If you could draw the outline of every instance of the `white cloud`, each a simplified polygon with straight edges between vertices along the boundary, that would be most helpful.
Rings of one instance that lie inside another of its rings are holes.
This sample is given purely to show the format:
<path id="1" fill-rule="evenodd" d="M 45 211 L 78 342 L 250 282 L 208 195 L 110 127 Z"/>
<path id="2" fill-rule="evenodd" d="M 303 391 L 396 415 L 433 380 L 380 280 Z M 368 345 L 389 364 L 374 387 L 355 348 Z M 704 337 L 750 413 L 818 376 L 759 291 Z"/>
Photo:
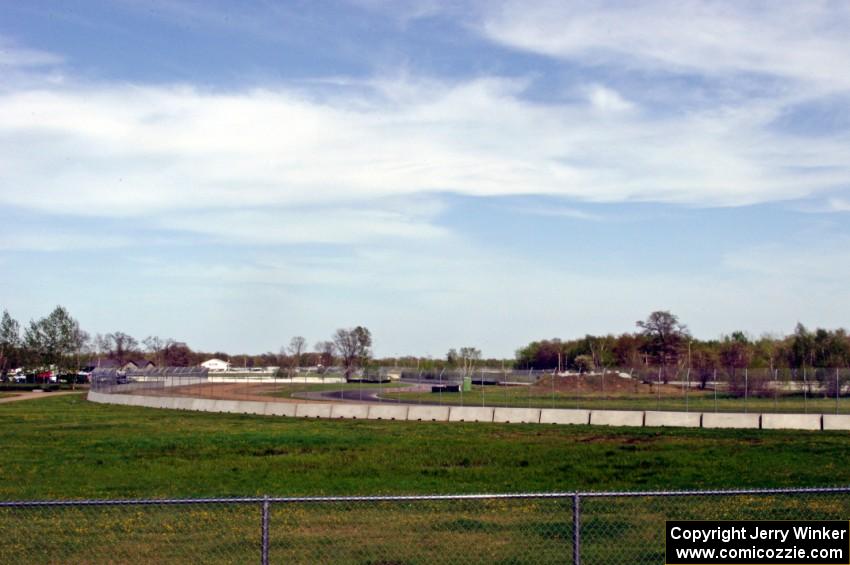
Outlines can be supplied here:
<path id="1" fill-rule="evenodd" d="M 634 104 L 624 98 L 616 91 L 599 84 L 595 84 L 587 89 L 588 99 L 593 107 L 602 112 L 624 112 L 634 108 Z"/>
<path id="2" fill-rule="evenodd" d="M 485 4 L 479 29 L 492 40 L 517 48 L 556 57 L 600 64 L 716 74 L 734 72 L 766 73 L 810 83 L 827 90 L 850 88 L 850 9 L 846 3 L 813 1 L 784 2 L 686 1 L 672 3 L 659 0 L 640 2 L 610 2 L 591 0 L 568 2 L 549 0 L 532 3 L 509 0 Z"/>
<path id="3" fill-rule="evenodd" d="M 520 206 L 514 208 L 515 212 L 539 216 L 561 218 L 565 218 L 589 221 L 599 221 L 603 220 L 603 216 L 575 208 L 562 206 Z"/>
<path id="4" fill-rule="evenodd" d="M 7 67 L 37 67 L 52 66 L 61 64 L 64 60 L 61 56 L 45 51 L 23 47 L 10 40 L 0 36 L 0 68 Z"/>
<path id="5" fill-rule="evenodd" d="M 850 212 L 850 200 L 843 198 L 830 198 L 827 202 L 827 210 L 833 212 Z"/>
<path id="6" fill-rule="evenodd" d="M 600 84 L 590 93 L 590 100 L 558 105 L 533 103 L 522 98 L 523 82 L 485 77 L 458 83 L 375 80 L 370 90 L 342 88 L 331 97 L 313 98 L 304 91 L 284 87 L 215 94 L 187 86 L 145 87 L 105 84 L 15 90 L 0 96 L 0 204 L 53 213 L 136 217 L 202 210 L 232 210 L 268 207 L 319 206 L 367 208 L 378 199 L 450 192 L 471 195 L 546 194 L 600 202 L 647 200 L 704 205 L 735 205 L 803 197 L 850 183 L 850 144 L 840 138 L 799 139 L 766 129 L 782 108 L 782 102 L 760 102 L 663 117 L 636 112 L 605 112 L 604 120 L 589 108 L 625 109 L 630 103 Z M 390 223 L 396 231 L 434 235 L 422 225 L 397 215 Z"/>
<path id="7" fill-rule="evenodd" d="M 269 245 L 312 243 L 343 244 L 351 245 L 383 238 L 418 239 L 436 238 L 446 235 L 445 230 L 414 214 L 408 215 L 387 210 L 321 208 L 317 209 L 281 210 L 243 210 L 203 212 L 196 212 L 190 215 L 166 215 L 156 221 L 158 226 L 165 229 L 186 231 L 208 235 L 221 242 Z"/>
<path id="8" fill-rule="evenodd" d="M 121 236 L 83 233 L 79 231 L 59 230 L 41 226 L 36 227 L 18 228 L 11 229 L 6 226 L 0 233 L 0 251 L 31 251 L 48 252 L 93 249 L 106 249 L 123 247 L 131 244 L 131 239 Z"/>

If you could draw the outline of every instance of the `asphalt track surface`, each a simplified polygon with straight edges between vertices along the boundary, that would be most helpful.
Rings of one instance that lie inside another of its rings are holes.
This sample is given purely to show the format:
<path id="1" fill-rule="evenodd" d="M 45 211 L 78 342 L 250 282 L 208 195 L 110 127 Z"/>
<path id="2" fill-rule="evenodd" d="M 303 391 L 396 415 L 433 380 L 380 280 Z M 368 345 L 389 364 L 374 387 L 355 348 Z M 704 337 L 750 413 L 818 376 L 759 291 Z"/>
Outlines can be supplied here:
<path id="1" fill-rule="evenodd" d="M 391 385 L 385 388 L 347 389 L 349 390 L 294 393 L 292 397 L 301 399 L 314 400 L 363 403 L 387 403 L 389 402 L 403 404 L 412 402 L 408 401 L 390 400 L 381 398 L 380 395 L 385 393 L 402 392 L 429 392 L 431 385 L 419 384 L 409 386 L 399 387 Z"/>

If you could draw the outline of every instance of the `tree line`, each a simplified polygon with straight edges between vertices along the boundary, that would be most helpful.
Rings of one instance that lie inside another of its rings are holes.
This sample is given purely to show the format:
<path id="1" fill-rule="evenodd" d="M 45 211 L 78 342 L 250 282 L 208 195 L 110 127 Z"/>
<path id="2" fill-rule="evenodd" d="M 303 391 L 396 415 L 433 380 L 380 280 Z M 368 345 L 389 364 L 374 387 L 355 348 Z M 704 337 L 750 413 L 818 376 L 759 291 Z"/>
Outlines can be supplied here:
<path id="1" fill-rule="evenodd" d="M 791 335 L 783 336 L 764 335 L 755 338 L 739 330 L 715 340 L 701 340 L 693 337 L 685 324 L 669 311 L 655 311 L 644 320 L 636 322 L 636 332 L 600 336 L 586 335 L 582 338 L 569 340 L 553 339 L 534 341 L 516 351 L 516 367 L 520 369 L 555 369 L 585 371 L 602 369 L 606 367 L 692 369 L 704 372 L 716 370 L 759 369 L 850 368 L 850 337 L 844 329 L 831 330 L 819 328 L 811 331 L 799 322 Z"/>
<path id="2" fill-rule="evenodd" d="M 245 368 L 276 366 L 291 370 L 306 366 L 332 366 L 340 362 L 348 376 L 357 369 L 368 365 L 372 355 L 372 334 L 366 327 L 342 328 L 335 331 L 330 340 L 316 342 L 313 351 L 308 351 L 306 338 L 297 335 L 277 353 L 269 352 L 257 355 L 194 351 L 184 342 L 152 335 L 140 340 L 122 331 L 91 335 L 80 327 L 79 322 L 62 306 L 57 306 L 50 314 L 23 326 L 5 309 L 0 317 L 0 375 L 7 375 L 9 371 L 17 368 L 40 369 L 55 368 L 60 374 L 78 371 L 88 365 L 97 365 L 98 361 L 106 359 L 117 361 L 120 366 L 130 361 L 147 360 L 159 366 L 183 367 L 197 365 L 211 358 L 218 358 Z"/>
<path id="3" fill-rule="evenodd" d="M 61 372 L 75 371 L 100 359 L 112 359 L 121 363 L 145 359 L 159 366 L 193 366 L 211 358 L 218 358 L 246 368 L 276 366 L 289 372 L 305 366 L 341 366 L 348 376 L 359 368 L 396 366 L 415 367 L 424 370 L 458 370 L 468 373 L 482 366 L 518 369 L 590 371 L 614 367 L 641 369 L 661 368 L 665 373 L 691 367 L 704 376 L 715 370 L 733 371 L 746 368 L 787 369 L 850 367 L 850 337 L 844 329 L 808 329 L 800 323 L 788 336 L 763 335 L 757 339 L 738 330 L 715 340 L 702 340 L 693 337 L 685 324 L 669 311 L 656 311 L 636 323 L 636 330 L 618 335 L 586 335 L 582 338 L 566 340 L 556 338 L 534 341 L 517 350 L 514 359 L 482 359 L 481 350 L 474 347 L 451 348 L 442 360 L 412 356 L 378 359 L 372 357 L 372 334 L 368 328 L 361 326 L 337 329 L 330 339 L 316 342 L 311 351 L 304 336 L 295 336 L 278 351 L 253 355 L 195 351 L 182 341 L 150 335 L 140 340 L 122 331 L 90 335 L 63 306 L 58 306 L 47 315 L 23 326 L 5 310 L 0 318 L 0 375 L 18 367 L 39 368 L 55 367 Z"/>

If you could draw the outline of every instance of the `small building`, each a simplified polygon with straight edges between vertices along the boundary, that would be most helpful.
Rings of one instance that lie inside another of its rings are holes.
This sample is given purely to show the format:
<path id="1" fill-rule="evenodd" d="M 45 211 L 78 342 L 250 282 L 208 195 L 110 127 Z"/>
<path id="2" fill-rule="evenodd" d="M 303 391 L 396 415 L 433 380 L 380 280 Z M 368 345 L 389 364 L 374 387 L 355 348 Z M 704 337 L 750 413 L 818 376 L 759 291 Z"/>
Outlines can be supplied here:
<path id="1" fill-rule="evenodd" d="M 102 369 L 120 369 L 122 366 L 117 360 L 113 359 L 96 359 L 87 364 L 82 370 L 85 372 L 89 373 L 99 368 Z"/>
<path id="2" fill-rule="evenodd" d="M 152 362 L 145 359 L 137 359 L 128 361 L 120 368 L 125 371 L 130 370 L 134 370 L 154 368 L 157 366 Z"/>
<path id="3" fill-rule="evenodd" d="M 229 362 L 214 358 L 201 363 L 201 367 L 207 368 L 209 372 L 224 372 L 229 371 L 231 367 L 231 363 Z"/>

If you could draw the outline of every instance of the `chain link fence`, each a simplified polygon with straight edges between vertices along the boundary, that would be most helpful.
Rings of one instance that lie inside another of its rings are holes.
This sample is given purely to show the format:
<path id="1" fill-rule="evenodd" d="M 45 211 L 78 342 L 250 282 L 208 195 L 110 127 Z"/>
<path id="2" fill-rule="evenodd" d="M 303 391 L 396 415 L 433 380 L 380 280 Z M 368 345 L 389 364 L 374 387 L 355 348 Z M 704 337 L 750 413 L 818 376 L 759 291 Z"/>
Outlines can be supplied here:
<path id="1" fill-rule="evenodd" d="M 130 372 L 102 371 L 93 375 L 91 388 L 94 392 L 259 401 L 281 401 L 306 400 L 409 404 L 544 408 L 569 408 L 599 410 L 634 410 L 700 412 L 832 414 L 850 414 L 850 369 L 752 369 L 702 370 L 682 368 L 606 369 L 588 373 L 559 373 L 552 371 L 457 372 L 395 371 L 369 378 L 347 379 L 339 373 L 298 373 L 293 376 L 210 374 L 203 370 L 193 373 L 186 369 L 165 368 Z"/>
<path id="2" fill-rule="evenodd" d="M 665 520 L 846 519 L 850 516 L 850 488 L 671 492 L 560 493 L 540 494 L 293 498 L 269 497 L 229 499 L 115 500 L 0 502 L 0 563 L 262 563 L 424 564 L 489 563 L 663 564 Z"/>

